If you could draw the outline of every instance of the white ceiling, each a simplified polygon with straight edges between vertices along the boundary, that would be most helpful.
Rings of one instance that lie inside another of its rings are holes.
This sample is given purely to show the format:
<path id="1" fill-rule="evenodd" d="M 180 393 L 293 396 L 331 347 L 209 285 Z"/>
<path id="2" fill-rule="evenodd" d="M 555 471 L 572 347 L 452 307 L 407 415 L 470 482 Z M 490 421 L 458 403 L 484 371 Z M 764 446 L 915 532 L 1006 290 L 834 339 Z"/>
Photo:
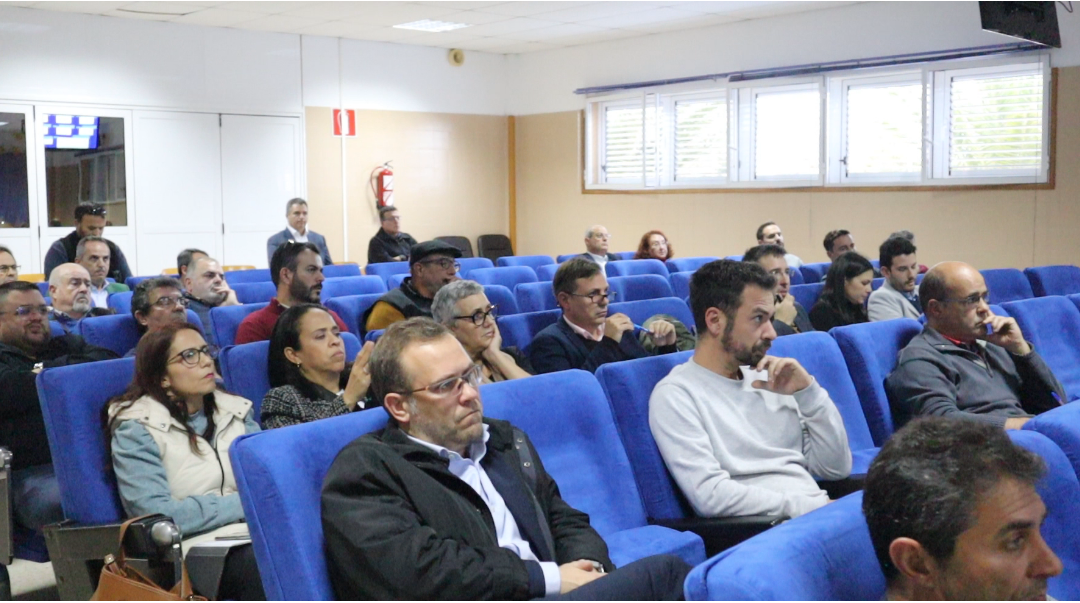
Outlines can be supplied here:
<path id="1" fill-rule="evenodd" d="M 512 54 L 559 48 L 784 14 L 829 8 L 854 2 L 700 0 L 696 1 L 453 1 L 223 1 L 187 1 L 4 1 L 1 5 L 188 24 L 335 37 Z M 470 26 L 441 34 L 398 29 L 391 26 L 426 19 L 464 23 Z"/>

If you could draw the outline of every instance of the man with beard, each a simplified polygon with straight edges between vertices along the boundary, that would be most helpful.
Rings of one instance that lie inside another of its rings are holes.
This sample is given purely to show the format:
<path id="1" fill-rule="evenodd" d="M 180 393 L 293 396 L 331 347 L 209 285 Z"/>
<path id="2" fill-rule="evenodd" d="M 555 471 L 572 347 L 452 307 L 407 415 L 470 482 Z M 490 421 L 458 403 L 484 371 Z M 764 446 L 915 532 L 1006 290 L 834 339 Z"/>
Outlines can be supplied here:
<path id="1" fill-rule="evenodd" d="M 320 304 L 320 296 L 325 278 L 323 274 L 323 261 L 318 247 L 311 243 L 286 242 L 277 247 L 271 259 L 270 267 L 272 280 L 277 289 L 277 296 L 270 301 L 269 305 L 247 316 L 239 326 L 235 340 L 237 345 L 258 341 L 269 340 L 278 317 L 290 306 L 309 303 Z M 327 309 L 342 333 L 347 332 L 346 326 L 337 314 L 332 310 Z"/>
<path id="2" fill-rule="evenodd" d="M 78 242 L 88 236 L 102 237 L 107 223 L 107 211 L 104 205 L 88 203 L 80 203 L 74 210 L 75 230 L 55 242 L 48 251 L 44 260 L 44 272 L 46 280 L 50 278 L 53 270 L 62 263 L 75 262 Z M 124 254 L 115 243 L 105 240 L 109 248 L 110 257 L 107 276 L 122 284 L 132 275 Z"/>
<path id="3" fill-rule="evenodd" d="M 204 336 L 208 344 L 215 344 L 210 318 L 210 310 L 214 307 L 234 305 L 239 305 L 234 293 L 230 290 L 225 282 L 224 274 L 217 260 L 206 256 L 197 256 L 192 259 L 182 279 L 189 308 L 196 312 L 205 328 Z"/>
<path id="4" fill-rule="evenodd" d="M 361 323 L 365 331 L 384 329 L 396 322 L 419 316 L 432 317 L 431 307 L 436 293 L 445 285 L 458 279 L 459 264 L 456 260 L 463 254 L 458 248 L 439 240 L 433 240 L 417 244 L 411 248 L 409 255 L 410 276 L 404 279 L 400 286 L 384 295 L 362 316 Z"/>
<path id="5" fill-rule="evenodd" d="M 84 317 L 110 314 L 114 311 L 104 308 L 96 308 L 92 306 L 91 293 L 92 281 L 89 272 L 79 264 L 69 263 L 56 266 L 49 279 L 49 293 L 53 309 L 48 319 L 61 325 L 66 333 L 72 333 Z"/>
<path id="6" fill-rule="evenodd" d="M 777 280 L 775 295 L 777 304 L 772 322 L 778 336 L 782 336 L 815 330 L 810 320 L 808 312 L 790 293 L 790 272 L 785 258 L 786 254 L 783 248 L 777 245 L 767 244 L 750 248 L 745 253 L 742 261 L 757 263 Z"/>
<path id="7" fill-rule="evenodd" d="M 776 334 L 771 322 L 775 309 L 775 279 L 756 263 L 719 260 L 707 264 L 694 273 L 690 286 L 690 299 L 699 337 L 693 356 L 657 384 L 649 401 L 650 428 L 667 467 L 698 515 L 708 517 L 763 515 L 799 516 L 829 503 L 829 497 L 813 479 L 839 480 L 849 476 L 852 460 L 843 419 L 828 394 L 795 359 L 773 357 L 766 354 Z"/>
<path id="8" fill-rule="evenodd" d="M 106 240 L 97 236 L 87 236 L 78 243 L 76 250 L 76 262 L 85 268 L 89 272 L 91 280 L 90 294 L 93 307 L 98 308 L 107 308 L 107 301 L 110 294 L 129 291 L 129 287 L 122 283 L 110 283 L 106 279 L 110 263 L 110 249 Z"/>
<path id="9" fill-rule="evenodd" d="M 909 240 L 898 236 L 884 241 L 879 249 L 880 269 L 886 280 L 879 289 L 871 293 L 868 299 L 868 313 L 870 321 L 880 321 L 898 318 L 907 318 L 918 319 L 922 312 L 921 304 L 916 291 L 916 279 L 920 270 L 916 255 L 916 246 Z"/>

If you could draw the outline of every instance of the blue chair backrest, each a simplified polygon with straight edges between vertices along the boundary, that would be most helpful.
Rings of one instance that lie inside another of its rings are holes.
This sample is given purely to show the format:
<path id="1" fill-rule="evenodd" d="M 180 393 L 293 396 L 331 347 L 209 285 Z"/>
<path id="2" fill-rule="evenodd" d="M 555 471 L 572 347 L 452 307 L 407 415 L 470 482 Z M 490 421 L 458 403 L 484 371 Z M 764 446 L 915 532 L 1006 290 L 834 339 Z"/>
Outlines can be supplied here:
<path id="1" fill-rule="evenodd" d="M 666 266 L 669 273 L 684 272 L 691 272 L 695 271 L 702 266 L 710 262 L 721 259 L 713 256 L 703 256 L 701 257 L 673 258 L 666 261 Z"/>
<path id="2" fill-rule="evenodd" d="M 321 517 L 321 493 L 323 480 L 333 461 L 344 447 L 362 435 L 385 426 L 387 416 L 382 407 L 319 421 L 243 436 L 234 441 L 229 452 L 262 581 L 268 600 L 335 600 L 326 565 Z"/>
<path id="3" fill-rule="evenodd" d="M 364 337 L 364 342 L 377 342 L 382 335 L 385 331 L 385 329 L 378 329 L 367 332 Z"/>
<path id="4" fill-rule="evenodd" d="M 790 294 L 808 311 L 813 307 L 821 293 L 824 284 L 816 281 L 801 285 L 793 285 L 790 289 Z"/>
<path id="5" fill-rule="evenodd" d="M 881 287 L 884 283 L 885 279 L 880 277 L 878 278 L 874 278 L 871 283 L 872 285 L 872 291 L 875 291 Z"/>
<path id="6" fill-rule="evenodd" d="M 538 267 L 535 270 L 537 277 L 540 281 L 553 281 L 555 273 L 557 272 L 558 264 L 551 264 Z"/>
<path id="7" fill-rule="evenodd" d="M 326 307 L 336 312 L 345 324 L 349 332 L 358 335 L 364 331 L 361 320 L 365 312 L 379 300 L 383 294 L 374 294 L 345 296 L 328 299 L 325 303 Z"/>
<path id="8" fill-rule="evenodd" d="M 541 266 L 550 265 L 556 265 L 556 261 L 551 256 L 545 255 L 531 255 L 527 256 L 504 256 L 499 258 L 496 262 L 496 267 L 519 266 L 527 266 L 535 270 Z"/>
<path id="9" fill-rule="evenodd" d="M 253 402 L 253 408 L 256 419 L 260 417 L 261 403 L 270 386 L 268 371 L 268 361 L 269 341 L 260 341 L 246 344 L 229 346 L 223 349 L 220 356 L 220 370 L 227 390 Z M 350 362 L 356 356 L 361 346 L 359 339 L 350 333 L 342 333 L 342 338 L 345 345 L 346 357 Z"/>
<path id="10" fill-rule="evenodd" d="M 1025 269 L 1024 273 L 1028 279 L 1034 294 L 1038 296 L 1059 295 L 1070 295 L 1080 293 L 1080 267 L 1069 265 L 1033 267 Z"/>
<path id="11" fill-rule="evenodd" d="M 831 265 L 831 262 L 824 262 L 820 263 L 803 264 L 800 268 L 804 282 L 808 284 L 815 283 L 820 283 Z"/>
<path id="12" fill-rule="evenodd" d="M 49 281 L 45 281 L 36 283 L 37 286 L 43 297 L 49 297 Z"/>
<path id="13" fill-rule="evenodd" d="M 689 286 L 694 272 L 675 272 L 670 274 L 670 281 L 674 296 L 684 300 L 690 296 Z"/>
<path id="14" fill-rule="evenodd" d="M 1023 425 L 1023 429 L 1038 432 L 1052 440 L 1064 453 L 1075 473 L 1080 478 L 1080 404 L 1066 404 L 1060 407 L 1036 416 Z"/>
<path id="15" fill-rule="evenodd" d="M 617 293 L 617 300 L 621 302 L 647 300 L 674 296 L 672 288 L 667 278 L 652 274 L 617 277 L 609 277 L 608 282 L 611 290 Z"/>
<path id="16" fill-rule="evenodd" d="M 670 373 L 674 367 L 689 360 L 693 352 L 687 351 L 601 365 L 595 374 L 605 392 L 631 463 L 638 488 L 642 495 L 648 517 L 654 519 L 672 519 L 694 516 L 692 508 L 669 473 L 652 435 L 648 417 L 650 396 L 656 384 Z"/>
<path id="17" fill-rule="evenodd" d="M 133 292 L 138 284 L 146 280 L 158 278 L 164 275 L 153 275 L 151 276 L 132 276 L 125 279 L 124 284 L 128 286 Z M 48 284 L 44 282 L 45 288 L 42 294 L 47 296 Z"/>
<path id="18" fill-rule="evenodd" d="M 558 255 L 556 259 L 559 264 L 560 264 L 582 254 L 580 253 L 574 253 L 568 254 Z"/>
<path id="19" fill-rule="evenodd" d="M 79 323 L 79 333 L 89 344 L 108 349 L 122 356 L 137 345 L 141 336 L 136 322 L 132 314 L 115 314 L 95 317 L 88 317 Z M 187 310 L 187 320 L 202 330 L 203 326 L 197 314 L 191 310 Z"/>
<path id="20" fill-rule="evenodd" d="M 271 282 L 267 281 L 265 282 L 249 282 L 230 285 L 235 292 L 238 300 L 241 304 L 267 303 L 277 295 L 277 287 Z"/>
<path id="21" fill-rule="evenodd" d="M 371 294 L 381 294 L 387 292 L 386 283 L 381 277 L 374 276 L 359 276 L 327 278 L 323 283 L 321 298 L 325 300 L 336 297 Z"/>
<path id="22" fill-rule="evenodd" d="M 1033 298 L 1034 294 L 1029 281 L 1020 270 L 1008 268 L 990 269 L 980 271 L 989 290 L 991 304 L 1002 304 L 1006 302 Z"/>
<path id="23" fill-rule="evenodd" d="M 658 314 L 667 314 L 673 316 L 684 324 L 687 329 L 693 329 L 695 325 L 692 314 L 687 304 L 681 299 L 670 297 L 648 300 L 613 303 L 609 305 L 608 315 L 619 313 L 626 314 L 636 325 L 642 325 L 648 318 Z"/>
<path id="24" fill-rule="evenodd" d="M 636 255 L 636 251 L 625 251 L 623 252 L 613 252 L 613 256 L 614 255 L 622 260 L 633 260 L 635 255 Z"/>
<path id="25" fill-rule="evenodd" d="M 1080 309 L 1080 294 L 1076 294 L 1068 296 L 1067 297 L 1078 309 Z"/>
<path id="26" fill-rule="evenodd" d="M 495 268 L 493 261 L 485 257 L 464 257 L 457 260 L 461 268 L 459 274 L 460 278 L 472 278 L 468 276 L 475 269 Z"/>
<path id="27" fill-rule="evenodd" d="M 484 287 L 485 295 L 491 303 L 498 306 L 498 315 L 510 315 L 520 313 L 515 295 L 509 288 L 499 285 L 488 285 Z"/>
<path id="28" fill-rule="evenodd" d="M 101 417 L 108 400 L 123 393 L 134 377 L 134 358 L 119 359 L 46 369 L 37 376 L 37 387 L 65 518 L 81 524 L 100 524 L 120 521 L 126 516 L 120 501 Z"/>
<path id="29" fill-rule="evenodd" d="M 525 313 L 498 317 L 498 325 L 505 347 L 515 346 L 523 353 L 527 352 L 528 347 L 535 335 L 540 331 L 557 320 L 561 317 L 561 310 L 549 310 L 549 311 Z"/>
<path id="30" fill-rule="evenodd" d="M 1004 303 L 1003 307 L 1017 322 L 1026 339 L 1033 344 L 1065 389 L 1070 401 L 1080 398 L 1080 310 L 1069 300 L 1062 296 L 1048 296 Z"/>
<path id="31" fill-rule="evenodd" d="M 59 322 L 50 320 L 49 323 L 51 337 L 61 337 L 67 335 L 67 333 L 64 328 Z"/>
<path id="32" fill-rule="evenodd" d="M 642 260 L 630 260 L 608 261 L 605 267 L 607 277 L 622 276 L 628 276 L 648 274 L 660 275 L 666 279 L 670 276 L 668 270 L 664 263 L 654 259 L 646 259 Z"/>
<path id="33" fill-rule="evenodd" d="M 238 270 L 225 272 L 225 280 L 231 287 L 237 284 L 243 283 L 272 282 L 270 269 L 266 269 L 256 269 Z"/>
<path id="34" fill-rule="evenodd" d="M 107 299 L 107 306 L 112 309 L 116 310 L 117 314 L 131 314 L 131 302 L 133 295 L 133 291 L 127 291 L 110 294 Z"/>
<path id="35" fill-rule="evenodd" d="M 871 259 L 870 262 L 873 267 L 875 271 L 880 271 L 880 261 L 876 259 Z"/>
<path id="36" fill-rule="evenodd" d="M 210 308 L 210 319 L 214 340 L 219 348 L 233 345 L 240 323 L 250 314 L 266 307 L 269 303 L 253 303 L 247 304 Z"/>
<path id="37" fill-rule="evenodd" d="M 408 261 L 402 261 L 400 262 L 392 262 L 372 264 L 368 264 L 365 268 L 365 274 L 379 276 L 386 280 L 392 275 L 399 274 L 409 275 L 410 270 Z"/>
<path id="38" fill-rule="evenodd" d="M 739 254 L 737 255 L 729 255 L 724 257 L 723 259 L 733 261 L 742 261 L 742 260 L 744 256 L 743 254 Z"/>
<path id="39" fill-rule="evenodd" d="M 388 290 L 391 290 L 399 288 L 405 279 L 410 277 L 410 273 L 403 273 L 399 274 L 394 274 L 387 277 L 387 286 Z"/>
<path id="40" fill-rule="evenodd" d="M 467 278 L 483 285 L 500 285 L 512 290 L 520 283 L 530 283 L 538 280 L 533 269 L 527 266 L 511 266 L 498 268 L 480 268 L 470 271 Z"/>
<path id="41" fill-rule="evenodd" d="M 323 273 L 324 277 L 329 278 L 363 276 L 359 265 L 354 263 L 347 264 L 338 264 L 328 265 L 323 267 Z"/>
<path id="42" fill-rule="evenodd" d="M 535 312 L 558 309 L 551 281 L 543 281 L 534 283 L 520 283 L 514 289 L 518 307 L 520 312 Z"/>
<path id="43" fill-rule="evenodd" d="M 897 319 L 885 321 L 856 324 L 834 328 L 830 332 L 840 348 L 860 401 L 867 424 L 876 446 L 882 446 L 894 431 L 894 424 L 884 382 L 897 364 L 898 354 L 923 327 L 914 319 Z"/>
<path id="44" fill-rule="evenodd" d="M 805 283 L 803 276 L 800 270 L 794 269 L 789 269 L 790 283 L 792 285 L 800 285 Z"/>

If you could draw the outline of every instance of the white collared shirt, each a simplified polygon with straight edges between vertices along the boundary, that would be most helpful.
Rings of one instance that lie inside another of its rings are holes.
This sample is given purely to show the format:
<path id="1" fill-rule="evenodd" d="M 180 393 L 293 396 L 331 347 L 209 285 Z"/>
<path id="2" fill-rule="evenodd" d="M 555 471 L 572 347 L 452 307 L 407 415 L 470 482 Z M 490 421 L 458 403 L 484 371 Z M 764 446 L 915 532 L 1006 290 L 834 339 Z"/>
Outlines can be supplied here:
<path id="1" fill-rule="evenodd" d="M 586 252 L 592 259 L 596 263 L 602 268 L 605 268 L 608 261 L 607 255 L 597 255 L 590 252 Z"/>
<path id="2" fill-rule="evenodd" d="M 567 319 L 565 315 L 562 318 L 571 329 L 573 331 L 580 336 L 589 340 L 598 342 L 602 340 L 604 336 L 604 326 L 600 325 L 595 328 L 593 332 L 590 332 L 573 323 Z"/>
<path id="3" fill-rule="evenodd" d="M 287 225 L 287 230 L 289 231 L 291 238 L 294 242 L 301 243 L 308 243 L 308 235 L 309 229 L 306 229 L 305 233 L 301 234 L 290 225 Z"/>
<path id="4" fill-rule="evenodd" d="M 92 302 L 92 307 L 99 308 L 107 308 L 107 301 L 109 294 L 106 289 L 109 285 L 107 280 L 104 285 L 99 289 L 97 288 L 91 283 L 90 290 L 90 294 Z"/>

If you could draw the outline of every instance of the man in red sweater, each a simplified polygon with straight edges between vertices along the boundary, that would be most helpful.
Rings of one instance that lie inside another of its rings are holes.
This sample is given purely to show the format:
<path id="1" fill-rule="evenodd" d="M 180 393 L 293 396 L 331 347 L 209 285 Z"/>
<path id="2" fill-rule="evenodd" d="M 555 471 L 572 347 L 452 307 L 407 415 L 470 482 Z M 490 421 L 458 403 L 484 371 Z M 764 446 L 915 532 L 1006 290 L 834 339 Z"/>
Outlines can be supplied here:
<path id="1" fill-rule="evenodd" d="M 277 289 L 277 296 L 270 301 L 268 306 L 249 315 L 240 323 L 235 340 L 236 345 L 270 339 L 274 327 L 279 316 L 289 307 L 297 304 L 312 303 L 319 304 L 323 280 L 323 262 L 317 247 L 310 243 L 289 242 L 278 246 L 271 260 L 271 278 Z M 341 332 L 347 332 L 347 327 L 334 311 L 327 309 L 337 324 Z"/>

